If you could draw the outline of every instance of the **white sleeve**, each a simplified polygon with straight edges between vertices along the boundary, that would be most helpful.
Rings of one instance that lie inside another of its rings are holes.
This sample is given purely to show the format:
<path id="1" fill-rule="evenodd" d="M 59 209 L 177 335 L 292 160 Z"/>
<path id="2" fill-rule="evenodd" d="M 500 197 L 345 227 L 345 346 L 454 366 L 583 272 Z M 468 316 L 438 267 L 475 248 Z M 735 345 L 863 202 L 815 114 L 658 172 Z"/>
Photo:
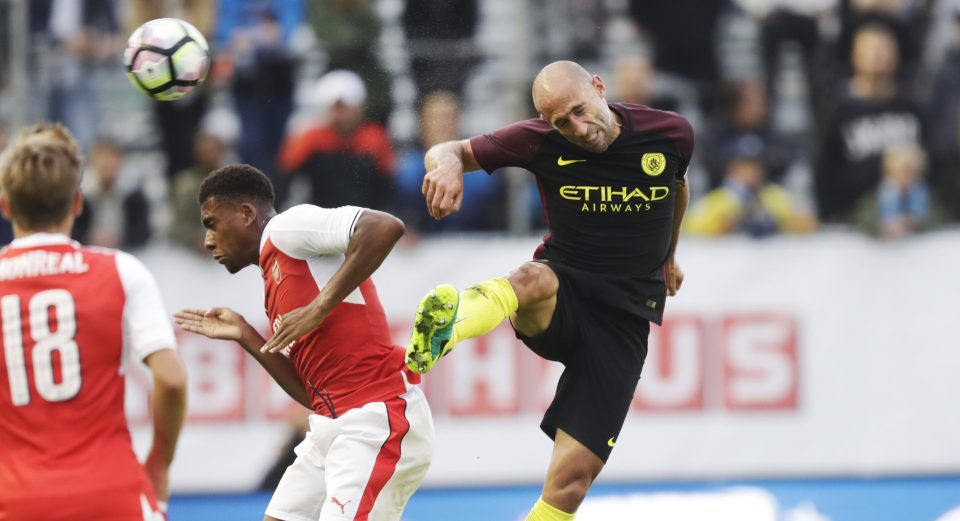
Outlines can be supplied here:
<path id="1" fill-rule="evenodd" d="M 116 264 L 126 298 L 123 313 L 123 326 L 124 342 L 131 360 L 141 361 L 154 352 L 163 349 L 176 349 L 174 333 L 154 277 L 138 259 L 126 252 L 116 252 Z"/>
<path id="2" fill-rule="evenodd" d="M 293 207 L 273 218 L 269 225 L 269 238 L 274 245 L 288 255 L 298 258 L 306 258 L 324 255 L 343 253 L 347 250 L 357 221 L 364 209 L 356 206 L 345 206 L 331 209 L 306 204 Z"/>

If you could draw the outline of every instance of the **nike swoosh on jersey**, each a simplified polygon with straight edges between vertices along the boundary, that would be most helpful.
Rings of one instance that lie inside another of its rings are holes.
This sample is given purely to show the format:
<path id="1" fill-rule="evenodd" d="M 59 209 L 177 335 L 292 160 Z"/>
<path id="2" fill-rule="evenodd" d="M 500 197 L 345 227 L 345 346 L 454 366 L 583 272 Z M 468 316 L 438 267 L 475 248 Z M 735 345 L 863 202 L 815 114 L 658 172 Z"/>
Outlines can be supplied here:
<path id="1" fill-rule="evenodd" d="M 575 163 L 588 161 L 587 160 L 579 159 L 569 159 L 565 160 L 562 156 L 559 156 L 557 160 L 557 164 L 560 166 L 564 166 Z"/>
<path id="2" fill-rule="evenodd" d="M 607 443 L 609 447 L 614 447 L 615 445 L 615 441 L 614 437 L 611 437 L 608 441 Z"/>

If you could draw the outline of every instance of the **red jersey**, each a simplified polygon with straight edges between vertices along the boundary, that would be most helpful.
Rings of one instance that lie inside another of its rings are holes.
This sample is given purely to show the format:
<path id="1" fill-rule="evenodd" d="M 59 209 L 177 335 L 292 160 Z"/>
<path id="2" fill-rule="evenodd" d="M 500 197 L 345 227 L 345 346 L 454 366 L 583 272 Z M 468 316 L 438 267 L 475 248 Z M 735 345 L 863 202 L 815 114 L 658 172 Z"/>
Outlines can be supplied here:
<path id="1" fill-rule="evenodd" d="M 148 480 L 133 451 L 124 413 L 124 359 L 141 360 L 159 349 L 174 348 L 174 336 L 155 282 L 144 266 L 131 255 L 113 250 L 82 247 L 61 234 L 36 234 L 16 240 L 0 252 L 0 319 L 3 350 L 0 365 L 0 520 L 6 519 L 28 502 L 52 508 L 50 499 L 61 497 L 83 497 L 99 491 L 129 489 Z"/>
<path id="2" fill-rule="evenodd" d="M 372 402 L 388 400 L 404 394 L 411 383 L 419 383 L 419 376 L 408 371 L 404 362 L 405 350 L 392 344 L 384 313 L 372 280 L 368 278 L 330 312 L 318 327 L 283 351 L 292 361 L 303 383 L 311 394 L 313 411 L 334 418 L 353 408 Z M 278 327 L 282 315 L 312 302 L 343 261 L 355 224 L 363 209 L 351 206 L 330 209 L 301 204 L 276 216 L 266 225 L 261 242 L 259 262 L 264 279 L 266 312 L 274 330 Z"/>

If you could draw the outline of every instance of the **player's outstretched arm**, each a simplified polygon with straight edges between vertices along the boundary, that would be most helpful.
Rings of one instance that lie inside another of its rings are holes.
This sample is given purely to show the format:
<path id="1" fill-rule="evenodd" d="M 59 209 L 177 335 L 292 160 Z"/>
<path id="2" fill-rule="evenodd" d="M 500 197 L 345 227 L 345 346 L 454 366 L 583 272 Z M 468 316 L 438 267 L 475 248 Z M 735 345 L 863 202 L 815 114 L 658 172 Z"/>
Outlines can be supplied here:
<path id="1" fill-rule="evenodd" d="M 344 261 L 335 273 L 323 287 L 319 294 L 310 304 L 284 314 L 274 335 L 261 350 L 265 352 L 276 352 L 305 335 L 320 324 L 331 310 L 352 292 L 377 269 L 403 234 L 405 229 L 402 221 L 392 215 L 375 210 L 365 209 L 360 215 L 354 227 L 353 234 L 349 241 Z"/>
<path id="2" fill-rule="evenodd" d="M 209 338 L 235 341 L 261 365 L 290 397 L 308 409 L 312 408 L 309 394 L 300 379 L 291 361 L 285 356 L 278 356 L 262 353 L 260 349 L 266 342 L 256 329 L 249 325 L 242 315 L 228 308 L 216 307 L 209 310 L 195 309 L 184 309 L 174 313 L 174 320 L 183 330 L 203 335 Z"/>
<path id="3" fill-rule="evenodd" d="M 144 360 L 153 375 L 152 409 L 153 413 L 153 437 L 152 446 L 144 464 L 147 474 L 153 485 L 158 501 L 165 501 L 169 498 L 168 481 L 168 470 L 173 460 L 178 439 L 184 421 L 186 406 L 186 371 L 176 351 L 172 349 L 161 349 L 150 354 Z"/>
<path id="4" fill-rule="evenodd" d="M 243 316 L 228 308 L 216 307 L 208 310 L 198 309 L 183 309 L 174 314 L 174 320 L 184 331 L 200 334 L 212 339 L 230 340 L 239 342 L 243 334 L 244 326 L 249 326 Z"/>
<path id="5" fill-rule="evenodd" d="M 476 170 L 480 168 L 473 153 L 469 140 L 461 140 L 442 143 L 431 147 L 426 154 L 424 159 L 426 172 L 424 179 L 422 189 L 430 215 L 436 219 L 442 218 L 459 210 L 461 205 L 463 194 L 463 176 L 465 172 Z"/>

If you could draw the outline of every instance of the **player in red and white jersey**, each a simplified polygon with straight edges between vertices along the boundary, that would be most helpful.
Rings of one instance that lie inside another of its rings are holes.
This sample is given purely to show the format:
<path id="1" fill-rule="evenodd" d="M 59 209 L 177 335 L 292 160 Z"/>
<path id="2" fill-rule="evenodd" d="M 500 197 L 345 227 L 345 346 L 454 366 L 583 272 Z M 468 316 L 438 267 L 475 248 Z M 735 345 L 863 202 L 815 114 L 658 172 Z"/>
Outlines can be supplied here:
<path id="1" fill-rule="evenodd" d="M 162 504 L 167 498 L 167 475 L 183 420 L 185 404 L 185 372 L 176 351 L 173 332 L 153 277 L 135 257 L 119 251 L 84 247 L 68 238 L 73 222 L 82 208 L 80 152 L 68 131 L 59 125 L 40 126 L 24 131 L 10 146 L 0 161 L 0 210 L 13 224 L 15 240 L 0 252 L 0 319 L 3 350 L 0 357 L 0 497 L 0 520 L 105 520 L 132 521 L 164 519 Z M 143 361 L 153 373 L 154 442 L 144 465 L 134 455 L 124 412 L 125 369 L 128 363 Z"/>
<path id="2" fill-rule="evenodd" d="M 292 521 L 373 520 L 399 520 L 406 502 L 422 481 L 432 458 L 434 431 L 429 407 L 418 385 L 419 377 L 406 368 L 404 348 L 391 344 L 385 317 L 371 277 L 405 230 L 401 221 L 386 213 L 350 206 L 332 209 L 303 204 L 276 215 L 273 188 L 264 174 L 250 165 L 229 165 L 211 173 L 200 186 L 201 219 L 206 230 L 205 246 L 232 274 L 249 265 L 259 265 L 264 282 L 266 312 L 275 333 L 268 343 L 238 314 L 226 308 L 181 310 L 174 318 L 184 329 L 213 338 L 235 340 L 263 366 L 293 399 L 315 412 L 309 417 L 310 431 L 296 449 L 297 459 L 286 471 L 266 511 L 265 519 Z"/>

